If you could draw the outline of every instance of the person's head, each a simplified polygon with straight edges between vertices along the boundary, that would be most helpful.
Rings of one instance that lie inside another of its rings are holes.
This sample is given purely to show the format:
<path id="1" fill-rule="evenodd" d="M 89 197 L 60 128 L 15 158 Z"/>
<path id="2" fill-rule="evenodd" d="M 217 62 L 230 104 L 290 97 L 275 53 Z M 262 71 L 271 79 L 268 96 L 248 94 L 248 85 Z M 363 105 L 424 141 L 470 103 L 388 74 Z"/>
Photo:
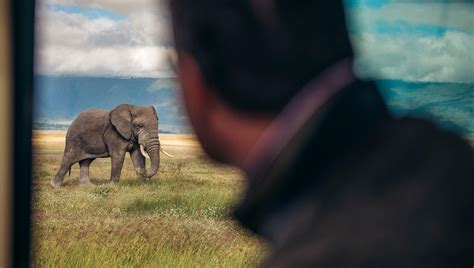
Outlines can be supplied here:
<path id="1" fill-rule="evenodd" d="M 178 53 L 178 64 L 184 98 L 191 122 L 206 151 L 215 158 L 227 162 L 232 162 L 230 139 L 244 141 L 250 130 L 240 129 L 244 127 L 253 127 L 256 133 L 263 128 L 268 121 L 282 110 L 288 103 L 304 86 L 326 68 L 340 60 L 351 57 L 353 53 L 347 32 L 344 10 L 342 1 L 302 0 L 170 0 L 175 45 Z"/>

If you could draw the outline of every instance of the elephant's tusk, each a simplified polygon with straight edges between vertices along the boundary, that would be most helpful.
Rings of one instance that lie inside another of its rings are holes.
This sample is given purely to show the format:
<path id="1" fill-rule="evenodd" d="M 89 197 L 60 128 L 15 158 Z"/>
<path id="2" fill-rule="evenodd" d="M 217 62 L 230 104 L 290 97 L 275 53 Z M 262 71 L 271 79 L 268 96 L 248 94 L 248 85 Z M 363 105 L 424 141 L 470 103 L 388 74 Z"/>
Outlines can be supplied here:
<path id="1" fill-rule="evenodd" d="M 174 158 L 176 157 L 168 153 L 161 148 L 160 147 L 160 151 L 167 156 L 173 158 Z"/>
<path id="2" fill-rule="evenodd" d="M 150 159 L 150 157 L 146 151 L 145 153 L 144 146 L 142 145 L 140 145 L 140 151 L 142 155 L 146 158 Z"/>

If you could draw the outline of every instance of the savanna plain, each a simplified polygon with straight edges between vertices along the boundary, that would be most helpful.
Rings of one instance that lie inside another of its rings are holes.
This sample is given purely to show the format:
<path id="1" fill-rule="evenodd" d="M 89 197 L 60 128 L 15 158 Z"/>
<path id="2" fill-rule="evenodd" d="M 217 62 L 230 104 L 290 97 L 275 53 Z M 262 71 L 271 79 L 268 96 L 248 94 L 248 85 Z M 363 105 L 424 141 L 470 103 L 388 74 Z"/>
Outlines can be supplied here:
<path id="1" fill-rule="evenodd" d="M 162 147 L 177 157 L 173 158 L 162 156 L 160 169 L 152 180 L 144 182 L 138 180 L 131 161 L 127 155 L 119 184 L 108 183 L 110 172 L 110 158 L 98 159 L 91 164 L 90 175 L 93 185 L 79 186 L 79 165 L 73 165 L 71 176 L 65 178 L 65 186 L 59 189 L 52 189 L 49 183 L 61 163 L 66 131 L 35 131 L 33 135 L 34 156 L 33 199 L 33 267 L 249 267 L 257 265 L 266 255 L 267 249 L 260 240 L 239 227 L 230 216 L 231 210 L 241 197 L 244 187 L 242 176 L 237 170 L 210 162 L 204 155 L 194 137 L 190 135 L 161 135 Z"/>

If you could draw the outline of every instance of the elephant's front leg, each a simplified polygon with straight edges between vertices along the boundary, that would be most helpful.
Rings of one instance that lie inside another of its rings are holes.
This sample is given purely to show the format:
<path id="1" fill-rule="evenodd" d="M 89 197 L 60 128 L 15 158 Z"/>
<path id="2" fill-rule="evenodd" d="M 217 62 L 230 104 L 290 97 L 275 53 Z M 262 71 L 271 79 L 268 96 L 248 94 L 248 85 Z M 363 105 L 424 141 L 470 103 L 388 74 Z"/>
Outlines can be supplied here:
<path id="1" fill-rule="evenodd" d="M 123 165 L 125 157 L 125 153 L 121 154 L 119 154 L 111 156 L 111 176 L 110 181 L 114 183 L 118 182 L 120 178 Z"/>
<path id="2" fill-rule="evenodd" d="M 146 180 L 150 179 L 146 177 L 146 170 L 145 165 L 146 167 L 145 161 L 146 161 L 143 155 L 141 154 L 140 149 L 138 149 L 131 151 L 130 154 L 134 167 L 140 180 Z"/>

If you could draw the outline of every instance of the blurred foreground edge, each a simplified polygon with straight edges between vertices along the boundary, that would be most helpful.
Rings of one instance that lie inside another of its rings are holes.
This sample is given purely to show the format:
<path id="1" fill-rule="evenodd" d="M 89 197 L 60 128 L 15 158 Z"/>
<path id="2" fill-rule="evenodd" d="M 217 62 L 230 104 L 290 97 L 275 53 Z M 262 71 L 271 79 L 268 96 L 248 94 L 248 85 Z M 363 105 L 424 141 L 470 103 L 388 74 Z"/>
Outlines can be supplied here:
<path id="1" fill-rule="evenodd" d="M 32 167 L 31 150 L 32 106 L 33 76 L 34 34 L 35 0 L 18 0 L 14 1 L 0 0 L 0 115 L 1 119 L 0 124 L 1 129 L 0 136 L 0 267 L 29 267 L 30 261 L 31 173 Z"/>
<path id="2" fill-rule="evenodd" d="M 10 156 L 11 154 L 11 148 L 10 144 L 11 132 L 6 130 L 11 129 L 10 125 L 11 105 L 10 107 L 11 91 L 10 46 L 9 39 L 10 33 L 9 24 L 9 1 L 5 0 L 0 0 L 0 127 L 3 131 L 0 131 L 0 267 L 8 267 L 10 263 L 10 249 L 9 245 L 10 233 L 10 211 L 11 166 Z"/>

